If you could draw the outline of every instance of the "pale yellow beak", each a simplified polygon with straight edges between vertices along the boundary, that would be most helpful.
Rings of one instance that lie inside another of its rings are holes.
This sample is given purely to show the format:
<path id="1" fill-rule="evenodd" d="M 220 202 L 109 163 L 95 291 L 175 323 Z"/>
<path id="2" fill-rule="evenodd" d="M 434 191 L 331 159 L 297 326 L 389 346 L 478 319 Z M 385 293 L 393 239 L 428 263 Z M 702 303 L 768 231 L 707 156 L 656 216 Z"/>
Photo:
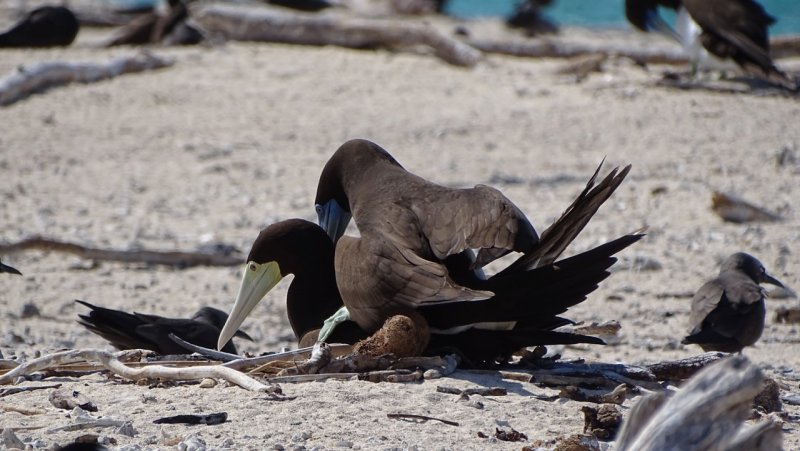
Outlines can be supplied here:
<path id="1" fill-rule="evenodd" d="M 218 342 L 218 350 L 222 348 L 234 335 L 248 315 L 263 298 L 282 278 L 278 263 L 274 261 L 260 264 L 251 261 L 246 264 L 240 288 L 233 308 L 220 334 Z"/>

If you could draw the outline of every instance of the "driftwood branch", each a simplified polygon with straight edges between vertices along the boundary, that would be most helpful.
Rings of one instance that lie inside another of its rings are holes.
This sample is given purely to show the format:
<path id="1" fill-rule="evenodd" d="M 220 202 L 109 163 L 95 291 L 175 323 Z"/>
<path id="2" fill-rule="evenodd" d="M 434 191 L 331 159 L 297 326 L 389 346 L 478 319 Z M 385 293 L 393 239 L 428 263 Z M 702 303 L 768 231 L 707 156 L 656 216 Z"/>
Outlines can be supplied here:
<path id="1" fill-rule="evenodd" d="M 251 391 L 270 392 L 276 389 L 263 384 L 238 371 L 219 365 L 178 368 L 156 365 L 139 368 L 132 368 L 126 365 L 119 360 L 120 355 L 128 355 L 131 351 L 124 351 L 120 353 L 112 353 L 107 351 L 91 349 L 65 351 L 40 357 L 23 364 L 0 377 L 0 385 L 11 383 L 15 378 L 26 375 L 58 365 L 80 361 L 87 361 L 98 362 L 115 375 L 132 380 L 152 378 L 158 378 L 168 380 L 198 380 L 206 378 L 213 378 L 222 379 Z"/>
<path id="2" fill-rule="evenodd" d="M 200 8 L 192 17 L 207 32 L 220 34 L 228 39 L 237 40 L 285 43 L 305 45 L 332 45 L 358 49 L 375 48 L 405 49 L 411 47 L 424 46 L 432 49 L 436 56 L 453 65 L 471 67 L 478 63 L 482 56 L 481 52 L 466 44 L 443 34 L 434 28 L 425 24 L 405 21 L 356 18 L 327 15 L 291 13 L 269 8 L 246 8 L 217 4 Z"/>
<path id="3" fill-rule="evenodd" d="M 33 249 L 69 253 L 85 259 L 100 261 L 115 261 L 119 262 L 155 264 L 185 268 L 196 266 L 232 266 L 242 264 L 242 259 L 235 256 L 197 252 L 161 251 L 135 250 L 128 251 L 122 250 L 111 250 L 88 247 L 73 243 L 40 237 L 31 237 L 12 244 L 0 244 L 0 253 L 10 253 Z"/>
<path id="4" fill-rule="evenodd" d="M 668 401 L 663 393 L 642 399 L 632 411 L 621 432 L 617 447 L 618 451 L 633 450 L 641 451 L 679 449 L 708 450 L 748 449 L 755 450 L 780 449 L 781 441 L 780 429 L 767 425 L 741 429 L 742 424 L 749 416 L 754 397 L 761 391 L 764 378 L 759 369 L 743 357 L 730 357 L 711 365 L 695 375 Z"/>
<path id="5" fill-rule="evenodd" d="M 173 65 L 173 60 L 142 52 L 135 55 L 116 58 L 109 61 L 100 63 L 86 62 L 46 62 L 34 64 L 27 67 L 20 67 L 14 72 L 0 80 L 0 105 L 9 105 L 30 95 L 50 88 L 76 82 L 83 83 L 92 83 L 125 74 L 157 69 Z"/>
<path id="6" fill-rule="evenodd" d="M 653 364 L 647 365 L 647 369 L 654 375 L 657 380 L 684 381 L 706 366 L 719 360 L 727 355 L 720 352 L 709 352 L 699 355 L 684 359 L 660 362 Z"/>
<path id="7" fill-rule="evenodd" d="M 683 64 L 688 61 L 678 46 L 673 50 L 663 50 L 643 48 L 637 48 L 621 45 L 613 45 L 602 42 L 591 44 L 583 44 L 563 42 L 547 39 L 518 41 L 477 40 L 467 41 L 471 46 L 485 53 L 501 54 L 519 57 L 544 58 L 570 58 L 582 56 L 602 54 L 629 58 L 639 63 L 656 64 Z"/>

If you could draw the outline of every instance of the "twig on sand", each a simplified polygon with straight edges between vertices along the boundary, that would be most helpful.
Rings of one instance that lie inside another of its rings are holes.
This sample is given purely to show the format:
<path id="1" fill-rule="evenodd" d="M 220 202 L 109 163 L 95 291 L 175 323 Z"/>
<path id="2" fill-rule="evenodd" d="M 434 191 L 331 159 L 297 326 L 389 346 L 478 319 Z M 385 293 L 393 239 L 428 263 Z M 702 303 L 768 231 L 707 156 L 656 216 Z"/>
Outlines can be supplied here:
<path id="1" fill-rule="evenodd" d="M 34 93 L 42 91 L 52 87 L 64 85 L 76 82 L 85 83 L 92 83 L 124 74 L 164 68 L 174 64 L 173 60 L 161 57 L 146 52 L 142 52 L 135 55 L 116 58 L 109 61 L 99 63 L 87 62 L 67 62 L 57 61 L 37 63 L 27 67 L 20 67 L 14 72 L 0 80 L 0 105 L 9 105 Z"/>
<path id="2" fill-rule="evenodd" d="M 759 450 L 780 449 L 782 440 L 780 426 L 769 421 L 762 422 L 753 426 L 742 426 L 750 414 L 754 397 L 761 391 L 764 378 L 760 370 L 743 357 L 734 356 L 708 366 L 693 377 L 669 400 L 664 392 L 644 397 L 633 407 L 620 433 L 616 449 L 620 451 L 633 450 L 641 451 L 671 449 L 714 449 Z"/>
<path id="3" fill-rule="evenodd" d="M 417 46 L 426 46 L 433 50 L 436 56 L 453 65 L 471 67 L 477 64 L 483 57 L 482 53 L 469 45 L 445 35 L 429 25 L 407 21 L 357 18 L 327 15 L 292 13 L 266 7 L 243 7 L 219 4 L 200 7 L 193 15 L 194 20 L 206 31 L 223 35 L 227 39 L 235 40 L 273 42 L 307 45 L 332 45 L 353 48 L 405 48 Z"/>
<path id="4" fill-rule="evenodd" d="M 155 264 L 186 268 L 196 266 L 232 266 L 242 264 L 242 259 L 235 256 L 197 252 L 159 251 L 138 250 L 133 251 L 98 249 L 58 240 L 39 237 L 31 237 L 12 244 L 0 244 L 0 253 L 4 254 L 33 249 L 69 253 L 76 255 L 82 258 L 100 261 L 110 261 Z M 2 86 L 0 86 L 0 100 L 2 95 Z"/>
<path id="5" fill-rule="evenodd" d="M 125 351 L 117 353 L 94 349 L 64 351 L 40 357 L 23 364 L 0 377 L 0 385 L 11 383 L 15 378 L 26 375 L 58 365 L 80 361 L 89 361 L 98 362 L 115 375 L 132 380 L 151 378 L 157 378 L 174 381 L 179 380 L 198 380 L 206 378 L 215 378 L 222 379 L 251 391 L 268 392 L 273 392 L 280 389 L 274 386 L 268 386 L 238 371 L 219 365 L 176 368 L 159 365 L 148 366 L 143 368 L 131 368 L 120 361 L 119 357 L 123 355 L 129 355 L 130 351 Z"/>
<path id="6" fill-rule="evenodd" d="M 23 387 L 15 387 L 4 389 L 0 389 L 0 397 L 3 397 L 19 393 L 45 389 L 60 388 L 62 384 L 54 384 L 50 385 L 33 386 Z"/>
<path id="7" fill-rule="evenodd" d="M 423 415 L 400 413 L 388 413 L 387 416 L 388 418 L 397 419 L 411 419 L 416 420 L 427 421 L 431 420 L 440 422 L 448 425 L 455 426 L 459 426 L 459 423 L 453 421 L 432 417 Z"/>

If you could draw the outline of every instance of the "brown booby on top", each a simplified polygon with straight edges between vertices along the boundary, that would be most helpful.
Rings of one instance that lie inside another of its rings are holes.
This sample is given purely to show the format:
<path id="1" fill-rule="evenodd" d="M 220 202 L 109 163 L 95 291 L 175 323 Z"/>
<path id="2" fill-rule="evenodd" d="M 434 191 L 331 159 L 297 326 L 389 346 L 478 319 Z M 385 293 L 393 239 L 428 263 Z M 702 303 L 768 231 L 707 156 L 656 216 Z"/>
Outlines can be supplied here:
<path id="1" fill-rule="evenodd" d="M 631 234 L 551 265 L 496 275 L 486 279 L 479 278 L 470 267 L 471 261 L 460 254 L 444 263 L 445 267 L 460 277 L 465 289 L 487 293 L 487 300 L 463 301 L 456 298 L 440 303 L 415 302 L 411 297 L 406 305 L 386 302 L 364 308 L 377 310 L 383 321 L 396 314 L 419 313 L 434 331 L 430 345 L 439 348 L 456 347 L 472 359 L 490 359 L 526 346 L 561 343 L 602 343 L 600 339 L 551 330 L 571 322 L 559 316 L 571 306 L 581 302 L 609 275 L 608 268 L 617 260 L 612 256 L 641 238 L 642 234 Z M 307 221 L 293 219 L 274 224 L 261 231 L 250 252 L 236 303 L 220 336 L 223 343 L 267 293 L 286 274 L 295 274 L 286 299 L 290 322 L 298 338 L 304 335 L 308 328 L 319 329 L 331 313 L 343 305 L 353 308 L 351 300 L 337 290 L 337 281 L 342 267 L 359 269 L 345 270 L 348 274 L 359 271 L 359 277 L 373 284 L 391 284 L 392 274 L 388 274 L 380 267 L 370 267 L 362 271 L 363 262 L 340 260 L 338 247 L 334 258 L 334 244 L 320 227 Z M 343 340 L 352 343 L 377 329 L 356 320 L 357 326 L 348 322 L 351 331 L 360 332 Z M 518 324 L 513 330 L 491 330 L 492 326 L 502 327 L 509 322 Z M 474 331 L 472 326 L 490 329 Z M 334 330 L 334 336 L 340 332 L 340 326 Z M 341 341 L 335 337 L 328 341 Z"/>
<path id="2" fill-rule="evenodd" d="M 760 337 L 764 327 L 766 311 L 764 290 L 759 286 L 761 282 L 783 287 L 782 283 L 767 273 L 761 262 L 751 255 L 739 252 L 732 255 L 723 262 L 719 275 L 702 286 L 693 297 L 690 316 L 690 335 L 683 340 L 684 344 L 692 343 L 700 345 L 704 351 L 739 352 L 745 347 L 753 345 Z"/>
<path id="3" fill-rule="evenodd" d="M 63 46 L 69 46 L 74 40 L 78 33 L 80 26 L 78 20 L 71 10 L 63 6 L 43 6 L 33 10 L 24 18 L 10 29 L 0 35 L 0 47 L 16 47 L 27 48 Z"/>
<path id="4" fill-rule="evenodd" d="M 684 14 L 680 10 L 682 6 L 689 19 L 701 29 L 699 40 L 705 50 L 722 59 L 730 58 L 735 62 L 747 73 L 793 91 L 797 88 L 795 81 L 775 66 L 769 54 L 768 27 L 776 21 L 768 14 L 760 4 L 753 0 L 672 0 L 626 0 L 626 16 L 634 26 L 644 31 L 661 31 L 674 37 L 689 47 L 693 47 L 692 36 L 678 36 L 659 16 L 657 10 L 658 5 L 679 11 L 679 21 Z M 687 26 L 687 30 L 693 27 Z"/>
<path id="5" fill-rule="evenodd" d="M 22 275 L 22 273 L 16 269 L 10 266 L 6 265 L 1 262 L 0 263 L 0 273 L 7 273 L 11 274 Z"/>
<path id="6" fill-rule="evenodd" d="M 602 203 L 611 195 L 628 173 L 630 166 L 620 171 L 614 169 L 595 187 L 596 171 L 583 191 L 557 222 L 544 232 L 541 240 L 522 211 L 496 189 L 481 185 L 468 189 L 447 188 L 425 180 L 407 171 L 384 149 L 367 140 L 351 140 L 342 145 L 325 165 L 320 178 L 315 202 L 320 224 L 333 239 L 338 240 L 335 265 L 338 287 L 352 319 L 367 331 L 377 330 L 389 314 L 420 305 L 489 299 L 496 294 L 476 283 L 463 283 L 447 262 L 448 258 L 468 259 L 472 249 L 478 249 L 477 258 L 462 272 L 473 278 L 478 277 L 470 271 L 512 251 L 524 253 L 521 257 L 497 275 L 509 275 L 552 263 L 583 228 Z M 357 238 L 342 236 L 352 214 L 361 235 Z M 362 277 L 365 272 L 377 273 L 380 277 Z"/>
<path id="7" fill-rule="evenodd" d="M 188 342 L 201 347 L 210 348 L 216 347 L 220 332 L 228 317 L 226 313 L 216 308 L 204 307 L 199 310 L 189 319 L 164 317 L 137 313 L 130 313 L 96 306 L 84 301 L 75 301 L 91 309 L 88 315 L 79 315 L 78 323 L 107 340 L 111 345 L 120 350 L 133 349 L 148 349 L 163 355 L 187 354 L 187 350 L 168 337 L 171 333 Z M 238 354 L 230 336 L 221 350 L 226 353 Z M 251 337 L 243 331 L 237 330 L 231 335 L 252 341 Z"/>

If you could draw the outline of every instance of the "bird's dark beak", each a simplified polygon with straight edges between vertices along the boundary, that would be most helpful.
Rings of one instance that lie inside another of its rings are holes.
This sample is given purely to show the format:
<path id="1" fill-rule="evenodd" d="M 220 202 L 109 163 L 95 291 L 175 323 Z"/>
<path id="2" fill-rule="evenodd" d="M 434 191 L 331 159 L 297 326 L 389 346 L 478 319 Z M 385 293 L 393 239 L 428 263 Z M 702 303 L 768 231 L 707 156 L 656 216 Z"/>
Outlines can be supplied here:
<path id="1" fill-rule="evenodd" d="M 255 340 L 245 332 L 238 329 L 234 335 L 234 337 L 236 337 L 241 338 L 252 342 Z"/>
<path id="2" fill-rule="evenodd" d="M 22 274 L 21 272 L 14 268 L 10 266 L 0 263 L 0 273 L 7 273 L 19 275 L 21 276 Z"/>
<path id="3" fill-rule="evenodd" d="M 781 282 L 765 272 L 763 274 L 761 278 L 761 282 L 764 283 L 768 283 L 782 288 L 786 288 Z"/>
<path id="4" fill-rule="evenodd" d="M 344 210 L 335 199 L 331 199 L 323 204 L 319 204 L 315 205 L 318 216 L 318 222 L 320 226 L 332 240 L 335 244 L 344 233 L 352 217 L 351 213 Z"/>
<path id="5" fill-rule="evenodd" d="M 236 299 L 234 307 L 220 333 L 218 344 L 218 349 L 222 349 L 227 342 L 236 334 L 240 326 L 249 314 L 263 298 L 282 278 L 278 262 L 270 262 L 259 264 L 251 261 L 246 264 L 239 292 Z"/>

